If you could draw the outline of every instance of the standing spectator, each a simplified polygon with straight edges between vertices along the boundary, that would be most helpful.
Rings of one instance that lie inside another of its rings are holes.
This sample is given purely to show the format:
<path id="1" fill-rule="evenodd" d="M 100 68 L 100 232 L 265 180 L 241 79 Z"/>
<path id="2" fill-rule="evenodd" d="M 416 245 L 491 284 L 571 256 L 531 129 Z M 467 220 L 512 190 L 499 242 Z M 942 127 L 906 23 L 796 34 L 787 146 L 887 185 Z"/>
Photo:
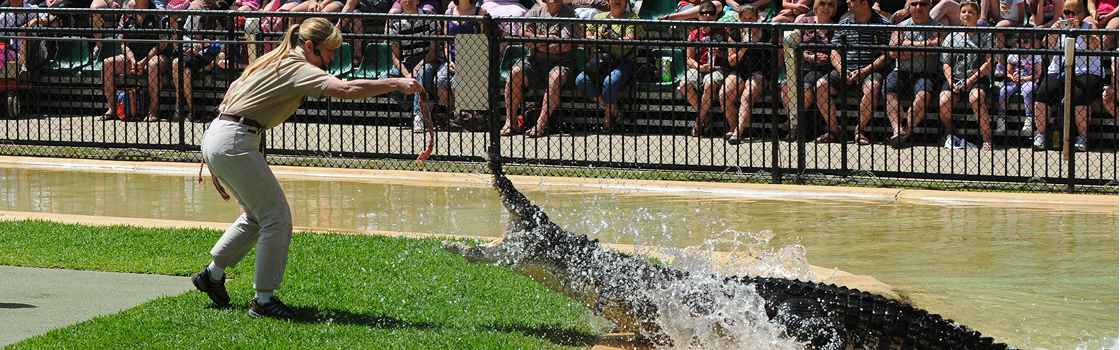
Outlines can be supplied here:
<path id="1" fill-rule="evenodd" d="M 856 143 L 863 145 L 871 143 L 863 134 L 863 130 L 873 114 L 873 110 L 878 103 L 877 95 L 882 91 L 883 71 L 888 65 L 890 58 L 877 49 L 856 49 L 845 50 L 846 66 L 841 66 L 841 51 L 833 50 L 831 56 L 832 65 L 837 69 L 819 80 L 817 86 L 817 100 L 818 108 L 828 123 L 829 131 L 818 138 L 815 142 L 826 143 L 839 141 L 841 131 L 834 98 L 839 92 L 838 87 L 842 85 L 863 90 L 859 113 L 860 119 L 855 135 Z M 887 34 L 878 31 L 858 29 L 858 25 L 890 25 L 889 21 L 878 12 L 872 11 L 871 6 L 875 0 L 847 0 L 850 12 L 843 16 L 839 23 L 850 28 L 836 30 L 832 42 L 848 48 L 852 45 L 875 45 L 882 46 L 888 44 L 889 38 Z"/>
<path id="2" fill-rule="evenodd" d="M 946 81 L 940 94 L 940 106 L 939 113 L 944 129 L 942 133 L 946 147 L 955 148 L 963 148 L 967 143 L 952 134 L 952 110 L 961 94 L 967 94 L 970 105 L 977 116 L 982 136 L 984 149 L 992 149 L 991 128 L 986 95 L 990 85 L 987 76 L 994 64 L 990 54 L 958 52 L 945 52 L 940 56 Z M 993 42 L 990 33 L 969 33 L 953 32 L 944 39 L 942 46 L 947 48 L 968 49 L 980 51 L 993 48 Z M 966 26 L 976 27 L 979 16 L 980 7 L 974 0 L 966 0 L 961 3 L 960 17 Z"/>
<path id="3" fill-rule="evenodd" d="M 685 78 L 679 84 L 679 89 L 686 98 L 689 104 L 699 112 L 699 116 L 691 134 L 698 137 L 705 135 L 710 131 L 710 110 L 714 99 L 718 98 L 720 89 L 725 79 L 727 63 L 726 48 L 700 47 L 687 47 L 686 52 L 686 71 Z M 688 36 L 688 42 L 723 42 L 728 40 L 725 27 L 700 26 L 690 32 Z M 718 7 L 711 1 L 705 1 L 699 5 L 699 14 L 701 21 L 713 22 L 717 20 L 719 15 Z"/>
<path id="4" fill-rule="evenodd" d="M 461 112 L 455 105 L 455 46 L 453 41 L 444 45 L 444 55 L 448 59 L 439 68 L 436 77 L 436 84 L 438 96 L 455 115 Z M 449 20 L 444 34 L 452 36 L 462 34 L 479 34 L 483 32 L 483 26 L 481 22 L 475 21 L 461 21 Z M 458 3 L 449 4 L 446 15 L 453 16 L 478 16 L 486 14 L 485 10 L 480 7 L 474 5 L 473 0 L 458 0 Z"/>
<path id="5" fill-rule="evenodd" d="M 604 73 L 596 72 L 588 73 L 589 67 L 576 78 L 576 87 L 588 98 L 598 103 L 605 110 L 604 131 L 611 132 L 622 120 L 622 113 L 618 106 L 623 85 L 627 82 L 634 70 L 637 53 L 636 47 L 629 45 L 598 45 L 590 47 L 599 53 L 587 64 Z M 585 37 L 591 39 L 633 41 L 643 36 L 643 28 L 637 25 L 625 24 L 594 23 L 587 26 Z M 597 14 L 593 19 L 598 20 L 617 19 L 639 19 L 638 15 L 626 10 L 628 0 L 610 0 L 611 11 Z"/>
<path id="6" fill-rule="evenodd" d="M 388 74 L 389 77 L 400 77 L 417 79 L 423 85 L 426 91 L 434 90 L 435 76 L 439 68 L 444 62 L 443 52 L 439 41 L 413 40 L 392 41 L 392 60 L 393 66 Z M 405 35 L 420 38 L 428 38 L 440 34 L 440 23 L 433 20 L 404 18 L 389 22 L 389 35 Z M 425 127 L 421 113 L 420 96 L 416 93 L 413 97 L 413 131 L 419 133 L 425 132 Z M 404 10 L 404 14 L 414 15 L 419 14 L 434 14 L 424 9 L 417 8 L 417 0 L 400 0 Z M 404 97 L 395 92 L 389 95 L 399 100 Z"/>
<path id="7" fill-rule="evenodd" d="M 98 119 L 103 121 L 118 118 L 125 118 L 129 116 L 118 116 L 116 111 L 115 76 L 119 74 L 134 74 L 147 76 L 148 94 L 149 103 L 148 114 L 142 121 L 149 122 L 157 121 L 158 96 L 161 80 L 159 76 L 170 68 L 171 45 L 164 43 L 155 44 L 151 43 L 137 43 L 121 42 L 122 54 L 107 58 L 103 61 L 102 74 L 104 93 L 109 105 L 108 110 Z M 127 14 L 121 17 L 120 28 L 127 30 L 140 32 L 160 30 L 171 28 L 169 18 L 153 15 Z M 122 34 L 120 39 L 165 40 L 170 38 L 161 35 L 143 34 Z"/>
<path id="8" fill-rule="evenodd" d="M 538 118 L 535 125 L 524 133 L 530 137 L 538 137 L 547 135 L 547 122 L 560 103 L 561 88 L 574 82 L 577 50 L 574 45 L 562 43 L 525 43 L 531 50 L 528 57 L 516 63 L 511 70 L 506 85 L 507 119 L 501 131 L 501 135 L 512 135 L 515 131 L 512 122 L 518 116 L 525 87 L 547 84 Z M 567 39 L 576 38 L 582 34 L 578 25 L 557 23 L 525 24 L 523 36 L 532 37 Z M 574 8 L 562 0 L 548 0 L 545 5 L 537 5 L 528 11 L 527 17 L 540 18 L 576 18 L 577 14 Z"/>
<path id="9" fill-rule="evenodd" d="M 896 60 L 896 67 L 886 78 L 884 90 L 886 97 L 886 108 L 888 117 L 892 127 L 892 135 L 887 144 L 894 148 L 900 148 L 904 146 L 913 128 L 924 116 L 927 103 L 940 87 L 941 80 L 939 76 L 941 68 L 939 56 L 936 52 L 922 51 L 889 51 L 887 55 Z M 936 47 L 940 45 L 941 33 L 913 28 L 894 32 L 889 45 L 904 47 Z M 940 23 L 929 16 L 931 5 L 930 0 L 909 0 L 911 17 L 898 25 L 902 27 L 940 26 Z M 899 100 L 900 94 L 913 97 L 906 120 L 901 120 L 902 107 Z"/>
<path id="10" fill-rule="evenodd" d="M 1022 132 L 1032 132 L 1034 85 L 1036 79 L 1041 76 L 1044 62 L 1041 56 L 1028 54 L 1009 54 L 1008 59 L 1008 74 L 1003 87 L 1000 91 L 996 132 L 1006 132 L 1006 104 L 1010 96 L 1015 93 L 1020 93 L 1024 101 L 1025 116 Z M 1023 33 L 1018 36 L 1017 42 L 1021 49 L 1037 49 L 1030 33 Z"/>
<path id="11" fill-rule="evenodd" d="M 730 130 L 725 137 L 729 144 L 736 145 L 748 139 L 744 129 L 750 124 L 753 103 L 761 96 L 764 90 L 770 88 L 773 50 L 766 48 L 729 48 L 728 53 L 728 61 L 730 69 L 724 83 L 725 89 L 721 90 L 722 104 Z M 770 31 L 759 28 L 732 29 L 728 41 L 750 43 L 767 42 L 771 40 Z M 760 19 L 757 6 L 747 4 L 740 7 L 738 13 L 740 22 L 757 23 Z M 738 102 L 740 108 L 734 108 Z"/>
<path id="12" fill-rule="evenodd" d="M 819 79 L 826 76 L 834 69 L 828 51 L 810 50 L 803 50 L 802 59 L 802 69 L 800 80 L 802 87 L 801 96 L 803 102 L 801 106 L 816 106 L 814 89 Z M 816 0 L 814 5 L 813 16 L 805 16 L 796 23 L 803 24 L 832 24 L 831 19 L 837 7 L 837 0 Z M 834 33 L 828 29 L 797 29 L 800 39 L 800 43 L 813 44 L 828 44 Z M 781 83 L 782 100 L 787 109 L 787 114 L 792 120 L 798 113 L 792 107 L 790 99 L 790 88 L 787 77 Z M 786 121 L 781 128 L 789 132 L 787 139 L 792 139 L 796 137 L 797 133 L 796 129 L 790 127 L 790 121 Z M 791 71 L 786 74 L 796 74 Z"/>
<path id="13" fill-rule="evenodd" d="M 1077 55 L 1074 60 L 1071 97 L 1074 111 L 1074 127 L 1077 134 L 1073 147 L 1079 151 L 1085 151 L 1087 147 L 1087 134 L 1091 111 L 1090 106 L 1092 99 L 1101 94 L 1103 69 L 1101 58 L 1097 56 Z M 1064 60 L 1060 57 L 1055 57 L 1051 62 L 1046 74 L 1037 83 L 1038 96 L 1035 100 L 1035 127 L 1038 132 L 1034 138 L 1033 147 L 1037 152 L 1048 149 L 1045 134 L 1051 105 L 1059 103 L 1064 97 Z M 1070 28 L 1096 28 L 1086 20 L 1086 9 L 1081 0 L 1068 0 L 1063 3 L 1062 17 L 1069 22 Z M 1075 50 L 1099 50 L 1101 46 L 1101 37 L 1094 35 L 1077 35 Z M 1062 42 L 1057 35 L 1053 35 L 1049 42 L 1058 43 Z M 1059 28 L 1062 22 L 1056 22 L 1052 28 Z"/>

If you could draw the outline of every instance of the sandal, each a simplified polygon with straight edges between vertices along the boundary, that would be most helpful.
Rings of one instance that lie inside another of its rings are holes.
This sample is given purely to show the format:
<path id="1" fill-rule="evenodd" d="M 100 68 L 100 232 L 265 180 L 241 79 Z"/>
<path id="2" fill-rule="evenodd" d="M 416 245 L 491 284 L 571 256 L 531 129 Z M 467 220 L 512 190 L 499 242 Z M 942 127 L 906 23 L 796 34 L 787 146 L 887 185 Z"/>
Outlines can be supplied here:
<path id="1" fill-rule="evenodd" d="M 707 135 L 711 131 L 711 127 L 710 123 L 701 127 L 702 125 L 698 122 L 691 131 L 691 135 L 695 137 L 703 137 Z"/>
<path id="2" fill-rule="evenodd" d="M 524 135 L 529 138 L 538 138 L 542 137 L 547 136 L 547 132 L 542 128 L 534 127 L 527 131 L 526 131 Z"/>
<path id="3" fill-rule="evenodd" d="M 514 132 L 510 126 L 503 126 L 503 127 L 500 131 L 500 135 L 503 136 L 510 136 L 514 135 Z"/>
<path id="4" fill-rule="evenodd" d="M 859 145 L 870 145 L 871 143 L 865 136 L 861 134 L 857 134 L 855 140 L 855 142 Z"/>
<path id="5" fill-rule="evenodd" d="M 834 134 L 831 132 L 829 132 L 822 135 L 815 140 L 816 143 L 833 143 L 838 141 L 838 137 Z"/>
<path id="6" fill-rule="evenodd" d="M 982 149 L 987 150 L 992 150 L 993 148 L 993 146 L 991 142 L 984 142 L 982 146 Z"/>
<path id="7" fill-rule="evenodd" d="M 98 117 L 97 118 L 98 121 L 104 121 L 113 120 L 118 118 L 115 112 L 105 112 L 102 116 Z"/>
<path id="8" fill-rule="evenodd" d="M 147 117 L 141 120 L 143 122 L 155 122 L 159 120 L 158 116 L 157 116 L 153 114 L 149 114 Z"/>

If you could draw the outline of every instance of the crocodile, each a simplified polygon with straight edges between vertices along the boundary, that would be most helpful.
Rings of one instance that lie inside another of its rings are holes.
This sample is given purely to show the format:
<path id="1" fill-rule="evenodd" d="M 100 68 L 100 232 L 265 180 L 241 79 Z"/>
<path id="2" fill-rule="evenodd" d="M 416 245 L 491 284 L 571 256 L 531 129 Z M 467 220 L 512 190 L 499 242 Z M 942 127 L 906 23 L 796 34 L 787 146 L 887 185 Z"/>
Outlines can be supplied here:
<path id="1" fill-rule="evenodd" d="M 675 341 L 688 343 L 690 339 L 672 339 L 662 326 L 655 297 L 669 293 L 665 290 L 674 283 L 688 282 L 689 273 L 662 266 L 646 258 L 614 251 L 583 235 L 572 234 L 552 222 L 544 212 L 521 193 L 505 175 L 500 163 L 490 156 L 489 164 L 493 182 L 510 217 L 503 237 L 487 244 L 472 246 L 456 241 L 443 241 L 442 248 L 473 263 L 496 264 L 528 277 L 590 309 L 594 313 L 614 323 L 616 332 L 631 332 L 659 345 L 672 345 Z M 810 349 L 832 350 L 851 349 L 1014 349 L 963 325 L 897 300 L 835 285 L 772 277 L 729 276 L 716 278 L 727 288 L 706 289 L 698 288 L 682 299 L 688 314 L 702 317 L 716 313 L 719 298 L 734 297 L 738 287 L 751 287 L 763 301 L 767 321 L 779 327 L 780 337 L 790 338 Z"/>

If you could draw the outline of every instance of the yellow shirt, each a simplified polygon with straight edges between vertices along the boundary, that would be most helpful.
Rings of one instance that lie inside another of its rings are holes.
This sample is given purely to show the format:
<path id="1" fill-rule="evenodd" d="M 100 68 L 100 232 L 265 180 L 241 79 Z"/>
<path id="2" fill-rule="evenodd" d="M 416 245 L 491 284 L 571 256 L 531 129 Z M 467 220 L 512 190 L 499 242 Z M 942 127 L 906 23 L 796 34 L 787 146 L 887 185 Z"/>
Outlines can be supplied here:
<path id="1" fill-rule="evenodd" d="M 220 112 L 249 118 L 259 123 L 265 129 L 270 129 L 286 121 L 299 107 L 305 95 L 318 99 L 329 84 L 337 78 L 325 72 L 307 61 L 302 47 L 296 47 L 278 62 L 259 69 L 248 76 L 243 76 L 238 84 L 227 93 L 219 108 Z"/>

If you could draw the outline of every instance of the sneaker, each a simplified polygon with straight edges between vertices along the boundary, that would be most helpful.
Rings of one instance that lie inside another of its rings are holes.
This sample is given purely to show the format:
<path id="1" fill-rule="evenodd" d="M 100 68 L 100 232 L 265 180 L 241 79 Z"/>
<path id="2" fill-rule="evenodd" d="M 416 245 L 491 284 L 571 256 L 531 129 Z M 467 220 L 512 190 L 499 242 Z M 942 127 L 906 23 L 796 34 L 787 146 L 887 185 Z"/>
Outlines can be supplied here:
<path id="1" fill-rule="evenodd" d="M 997 64 L 995 68 L 995 72 L 994 73 L 996 78 L 1002 78 L 1006 76 L 1006 69 L 1004 65 L 1002 64 Z"/>
<path id="2" fill-rule="evenodd" d="M 957 149 L 972 148 L 976 148 L 978 147 L 974 144 L 956 136 L 951 134 L 946 136 L 944 143 L 944 147 L 948 149 Z"/>
<path id="3" fill-rule="evenodd" d="M 230 297 L 224 285 L 226 279 L 224 275 L 222 277 L 220 281 L 216 282 L 211 278 L 210 272 L 205 265 L 202 270 L 191 277 L 192 282 L 197 289 L 206 293 L 211 300 L 219 307 L 226 307 L 230 301 Z"/>
<path id="4" fill-rule="evenodd" d="M 1077 151 L 1081 152 L 1085 152 L 1087 149 L 1087 137 L 1084 135 L 1077 136 L 1075 140 L 1074 147 Z"/>
<path id="5" fill-rule="evenodd" d="M 27 68 L 20 68 L 17 75 L 17 81 L 21 83 L 26 83 L 30 81 L 30 73 Z"/>
<path id="6" fill-rule="evenodd" d="M 1041 134 L 1035 134 L 1034 137 L 1032 149 L 1035 151 L 1043 151 L 1047 150 L 1047 141 L 1045 135 Z"/>
<path id="7" fill-rule="evenodd" d="M 1005 115 L 1001 115 L 997 117 L 996 121 L 996 125 L 995 132 L 999 133 L 1003 133 L 1006 132 L 1006 117 Z"/>
<path id="8" fill-rule="evenodd" d="M 260 304 L 258 298 L 255 297 L 251 300 L 250 307 L 248 311 L 248 315 L 255 318 L 268 317 L 284 319 L 290 319 L 295 317 L 295 311 L 283 304 L 277 297 L 273 296 L 268 303 Z"/>
<path id="9" fill-rule="evenodd" d="M 412 132 L 416 133 L 423 133 L 426 131 L 423 119 L 420 114 L 415 114 L 413 120 Z"/>
<path id="10" fill-rule="evenodd" d="M 1029 115 L 1023 119 L 1024 121 L 1023 128 L 1022 126 L 1022 131 L 1026 133 L 1029 133 L 1033 131 L 1033 117 Z"/>

